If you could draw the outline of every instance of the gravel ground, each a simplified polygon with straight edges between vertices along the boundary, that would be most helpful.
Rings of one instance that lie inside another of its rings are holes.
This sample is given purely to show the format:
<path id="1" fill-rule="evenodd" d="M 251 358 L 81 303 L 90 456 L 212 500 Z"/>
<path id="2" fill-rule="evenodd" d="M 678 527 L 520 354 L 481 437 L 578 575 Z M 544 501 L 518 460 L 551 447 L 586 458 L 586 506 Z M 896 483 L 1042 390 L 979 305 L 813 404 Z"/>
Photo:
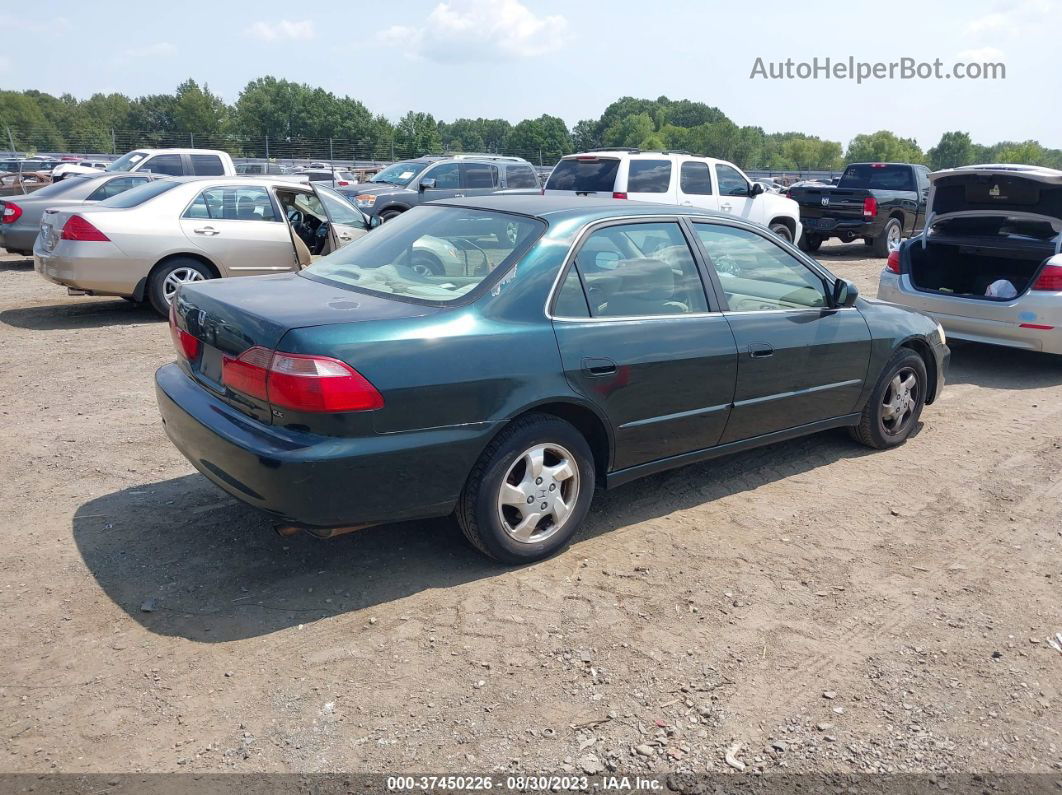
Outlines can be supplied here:
<path id="1" fill-rule="evenodd" d="M 909 444 L 877 454 L 831 432 L 656 476 L 597 498 L 586 527 L 563 555 L 523 569 L 499 568 L 472 551 L 449 520 L 378 527 L 327 542 L 275 536 L 268 521 L 216 490 L 170 446 L 158 422 L 151 381 L 154 369 L 173 358 L 165 325 L 148 311 L 115 299 L 72 298 L 38 278 L 23 258 L 0 258 L 0 598 L 7 628 L 0 636 L 0 706 L 3 770 L 21 772 L 258 771 L 593 772 L 922 771 L 1049 772 L 1062 768 L 1062 655 L 1046 642 L 1062 628 L 1062 359 L 973 345 L 955 345 L 949 385 Z M 880 265 L 860 244 L 824 246 L 819 258 L 873 296 Z"/>

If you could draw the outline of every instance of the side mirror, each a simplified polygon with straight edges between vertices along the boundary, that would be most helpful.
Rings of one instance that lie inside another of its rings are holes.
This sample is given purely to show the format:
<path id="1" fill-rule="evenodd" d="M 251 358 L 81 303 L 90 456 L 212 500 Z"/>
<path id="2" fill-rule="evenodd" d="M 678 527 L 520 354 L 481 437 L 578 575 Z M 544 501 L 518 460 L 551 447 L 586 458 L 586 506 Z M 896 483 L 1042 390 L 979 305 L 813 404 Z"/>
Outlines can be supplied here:
<path id="1" fill-rule="evenodd" d="M 757 182 L 753 182 L 748 194 L 752 197 L 754 197 L 764 193 L 764 189 L 762 185 Z"/>
<path id="2" fill-rule="evenodd" d="M 843 308 L 852 307 L 859 295 L 859 291 L 856 285 L 851 281 L 838 277 L 834 283 L 832 296 L 833 300 L 833 304 L 835 308 Z"/>
<path id="3" fill-rule="evenodd" d="M 368 228 L 373 229 L 378 227 L 382 225 L 383 221 L 379 215 L 372 215 L 368 217 Z"/>
<path id="4" fill-rule="evenodd" d="M 427 178 L 422 180 L 419 184 L 419 190 L 422 191 L 429 189 L 436 189 L 436 180 L 432 178 Z"/>

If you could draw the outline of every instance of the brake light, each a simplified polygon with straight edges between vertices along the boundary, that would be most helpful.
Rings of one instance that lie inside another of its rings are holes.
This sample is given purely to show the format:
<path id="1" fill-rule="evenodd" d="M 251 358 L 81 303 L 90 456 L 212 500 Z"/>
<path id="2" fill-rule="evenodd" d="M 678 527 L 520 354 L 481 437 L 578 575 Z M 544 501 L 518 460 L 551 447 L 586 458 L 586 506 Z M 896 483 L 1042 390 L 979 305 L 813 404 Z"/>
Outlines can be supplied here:
<path id="1" fill-rule="evenodd" d="M 179 356 L 189 361 L 195 359 L 199 352 L 200 345 L 200 341 L 190 333 L 177 327 L 176 322 L 176 312 L 175 305 L 171 302 L 169 316 L 169 325 L 174 346 Z"/>
<path id="2" fill-rule="evenodd" d="M 878 209 L 878 204 L 876 198 L 870 197 L 864 198 L 863 207 L 863 215 L 865 219 L 871 219 L 876 216 Z"/>
<path id="3" fill-rule="evenodd" d="M 1045 265 L 1039 276 L 1034 283 L 1031 289 L 1045 291 L 1062 291 L 1062 265 Z"/>
<path id="4" fill-rule="evenodd" d="M 383 398 L 375 387 L 359 373 L 344 362 L 328 357 L 273 352 L 257 345 L 235 358 L 223 357 L 222 382 L 232 389 L 262 400 L 274 406 L 306 412 L 340 412 L 374 410 L 384 407 Z"/>
<path id="5" fill-rule="evenodd" d="M 628 199 L 628 194 L 625 192 L 615 192 L 611 195 L 613 199 Z"/>
<path id="6" fill-rule="evenodd" d="M 60 235 L 62 240 L 67 240 L 85 242 L 108 242 L 109 238 L 86 219 L 79 215 L 72 215 L 65 224 Z"/>
<path id="7" fill-rule="evenodd" d="M 336 184 L 341 187 L 348 186 L 350 183 L 347 181 L 338 181 Z"/>
<path id="8" fill-rule="evenodd" d="M 887 164 L 883 163 L 872 163 L 871 166 L 873 168 L 885 168 Z"/>
<path id="9" fill-rule="evenodd" d="M 899 274 L 901 273 L 900 266 L 900 254 L 898 249 L 894 249 L 889 252 L 886 265 L 886 269 L 894 273 Z"/>
<path id="10" fill-rule="evenodd" d="M 5 202 L 2 217 L 2 223 L 7 224 L 15 223 L 21 216 L 23 211 L 20 206 L 12 202 Z"/>

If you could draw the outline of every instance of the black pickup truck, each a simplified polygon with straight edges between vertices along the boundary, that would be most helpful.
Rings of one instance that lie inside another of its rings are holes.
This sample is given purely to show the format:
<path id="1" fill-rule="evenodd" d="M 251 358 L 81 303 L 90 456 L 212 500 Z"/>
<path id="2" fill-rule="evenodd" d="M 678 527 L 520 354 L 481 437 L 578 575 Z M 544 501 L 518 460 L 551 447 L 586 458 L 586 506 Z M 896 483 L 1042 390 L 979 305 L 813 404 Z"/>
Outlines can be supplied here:
<path id="1" fill-rule="evenodd" d="M 920 232 L 924 222 L 929 187 L 928 168 L 921 165 L 890 163 L 859 163 L 848 165 L 836 186 L 794 187 L 788 195 L 799 204 L 803 234 L 798 244 L 805 251 L 816 251 L 825 239 L 836 237 L 847 243 L 859 237 L 872 249 L 875 256 L 887 257 L 891 248 L 895 248 L 903 237 L 909 237 Z"/>

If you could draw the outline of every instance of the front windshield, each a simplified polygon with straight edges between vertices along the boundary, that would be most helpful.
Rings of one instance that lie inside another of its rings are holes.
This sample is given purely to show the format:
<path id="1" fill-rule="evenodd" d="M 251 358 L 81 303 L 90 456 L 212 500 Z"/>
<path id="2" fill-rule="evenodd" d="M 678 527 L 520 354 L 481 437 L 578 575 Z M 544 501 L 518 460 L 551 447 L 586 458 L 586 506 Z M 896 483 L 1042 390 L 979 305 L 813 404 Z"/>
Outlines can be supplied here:
<path id="1" fill-rule="evenodd" d="M 492 211 L 458 207 L 422 206 L 409 211 L 309 267 L 302 273 L 328 282 L 371 292 L 438 303 L 453 303 L 472 291 L 494 273 L 507 271 L 546 227 L 542 222 L 527 217 Z"/>
<path id="2" fill-rule="evenodd" d="M 112 162 L 105 169 L 113 172 L 120 171 L 129 171 L 138 163 L 146 157 L 147 153 L 140 151 L 132 151 Z"/>
<path id="3" fill-rule="evenodd" d="M 405 186 L 418 174 L 423 171 L 427 164 L 407 162 L 408 163 L 397 163 L 384 169 L 369 180 L 372 183 L 384 183 Z"/>

